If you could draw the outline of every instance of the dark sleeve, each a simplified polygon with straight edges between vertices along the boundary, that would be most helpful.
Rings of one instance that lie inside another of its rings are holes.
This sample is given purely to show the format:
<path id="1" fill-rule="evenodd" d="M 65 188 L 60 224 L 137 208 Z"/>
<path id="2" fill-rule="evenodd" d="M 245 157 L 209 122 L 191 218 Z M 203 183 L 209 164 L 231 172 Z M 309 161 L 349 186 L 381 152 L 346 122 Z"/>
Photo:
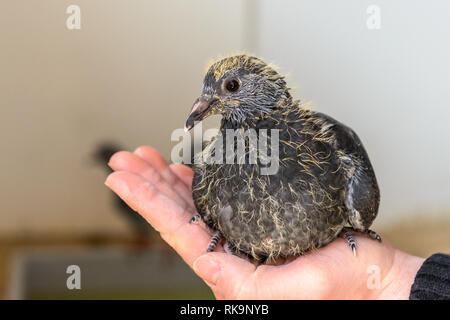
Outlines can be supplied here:
<path id="1" fill-rule="evenodd" d="M 412 284 L 409 300 L 450 300 L 450 255 L 446 254 L 437 253 L 426 259 L 416 275 L 413 285 Z"/>

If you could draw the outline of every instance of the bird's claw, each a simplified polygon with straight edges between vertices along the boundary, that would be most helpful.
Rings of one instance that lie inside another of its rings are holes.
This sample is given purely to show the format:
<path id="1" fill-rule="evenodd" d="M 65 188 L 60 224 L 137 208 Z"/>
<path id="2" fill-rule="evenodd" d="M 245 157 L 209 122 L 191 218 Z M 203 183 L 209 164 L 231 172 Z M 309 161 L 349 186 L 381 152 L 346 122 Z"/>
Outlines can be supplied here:
<path id="1" fill-rule="evenodd" d="M 348 243 L 352 251 L 354 256 L 356 256 L 356 241 L 350 231 L 350 228 L 346 228 L 348 227 L 342 229 L 342 232 L 347 240 Z M 362 232 L 367 234 L 371 239 L 376 240 L 380 242 L 382 242 L 382 240 L 380 236 L 374 231 L 369 229 L 365 230 L 367 231 L 362 231 Z"/>
<path id="2" fill-rule="evenodd" d="M 198 222 L 200 220 L 200 216 L 198 213 L 196 214 L 190 219 L 188 223 L 190 224 L 193 223 Z"/>
<path id="3" fill-rule="evenodd" d="M 356 257 L 356 241 L 350 231 L 346 228 L 345 227 L 342 231 L 344 235 L 347 240 L 348 244 L 352 251 L 354 256 Z"/>
<path id="4" fill-rule="evenodd" d="M 374 231 L 369 229 L 369 230 L 366 231 L 369 236 L 371 239 L 379 241 L 381 244 L 382 240 L 381 236 L 380 236 Z"/>
<path id="5" fill-rule="evenodd" d="M 210 242 L 206 251 L 208 254 L 208 252 L 212 252 L 217 245 L 218 241 L 219 242 L 222 237 L 222 235 L 220 231 L 217 231 L 212 238 Z"/>
<path id="6" fill-rule="evenodd" d="M 354 244 L 350 244 L 350 246 L 352 250 L 354 256 L 356 257 L 356 245 Z"/>

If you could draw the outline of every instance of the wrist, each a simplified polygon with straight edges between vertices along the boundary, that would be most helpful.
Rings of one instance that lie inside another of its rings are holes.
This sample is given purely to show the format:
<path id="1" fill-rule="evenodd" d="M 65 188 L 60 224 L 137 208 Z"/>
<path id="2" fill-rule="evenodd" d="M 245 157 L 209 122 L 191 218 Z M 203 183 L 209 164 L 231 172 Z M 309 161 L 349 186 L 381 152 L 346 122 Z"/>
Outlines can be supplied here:
<path id="1" fill-rule="evenodd" d="M 392 260 L 392 264 L 383 278 L 381 282 L 381 288 L 378 290 L 374 290 L 371 299 L 390 300 L 405 300 L 409 299 L 411 288 L 417 273 L 424 261 L 424 259 L 419 257 L 413 256 L 399 250 L 395 249 Z"/>

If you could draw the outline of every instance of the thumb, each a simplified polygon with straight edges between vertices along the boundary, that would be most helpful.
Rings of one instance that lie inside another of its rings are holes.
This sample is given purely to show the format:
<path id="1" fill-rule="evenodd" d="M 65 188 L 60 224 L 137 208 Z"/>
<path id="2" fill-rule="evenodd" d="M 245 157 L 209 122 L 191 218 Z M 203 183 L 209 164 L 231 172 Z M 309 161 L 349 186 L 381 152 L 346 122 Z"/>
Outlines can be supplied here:
<path id="1" fill-rule="evenodd" d="M 251 291 L 252 283 L 252 274 L 255 272 L 256 268 L 253 264 L 246 260 L 227 253 L 213 252 L 202 255 L 193 262 L 193 268 L 196 274 L 199 276 L 211 287 L 215 294 L 226 299 L 235 299 L 241 297 L 243 292 Z"/>

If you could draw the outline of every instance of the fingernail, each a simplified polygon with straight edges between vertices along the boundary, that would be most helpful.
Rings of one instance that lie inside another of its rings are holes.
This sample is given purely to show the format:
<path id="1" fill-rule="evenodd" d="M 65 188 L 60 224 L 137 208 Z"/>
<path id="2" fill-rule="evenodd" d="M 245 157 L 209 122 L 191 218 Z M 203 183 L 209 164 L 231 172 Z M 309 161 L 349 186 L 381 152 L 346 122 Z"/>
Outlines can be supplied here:
<path id="1" fill-rule="evenodd" d="M 120 151 L 116 152 L 111 156 L 110 157 L 108 160 L 108 161 L 107 165 L 113 169 L 112 166 L 113 162 L 116 162 L 117 155 L 122 153 L 123 152 Z"/>
<path id="2" fill-rule="evenodd" d="M 122 174 L 118 172 L 114 172 L 108 176 L 104 184 L 108 187 L 113 191 L 120 195 L 124 195 L 125 196 L 129 194 L 130 194 L 130 185 L 129 185 L 127 180 L 121 179 L 119 178 L 123 175 Z"/>
<path id="3" fill-rule="evenodd" d="M 202 256 L 195 261 L 193 267 L 195 272 L 203 279 L 215 285 L 218 279 L 219 274 L 221 269 L 220 264 L 211 258 L 206 256 Z"/>
<path id="4" fill-rule="evenodd" d="M 110 177 L 108 176 L 104 183 L 107 187 L 111 189 Z"/>

